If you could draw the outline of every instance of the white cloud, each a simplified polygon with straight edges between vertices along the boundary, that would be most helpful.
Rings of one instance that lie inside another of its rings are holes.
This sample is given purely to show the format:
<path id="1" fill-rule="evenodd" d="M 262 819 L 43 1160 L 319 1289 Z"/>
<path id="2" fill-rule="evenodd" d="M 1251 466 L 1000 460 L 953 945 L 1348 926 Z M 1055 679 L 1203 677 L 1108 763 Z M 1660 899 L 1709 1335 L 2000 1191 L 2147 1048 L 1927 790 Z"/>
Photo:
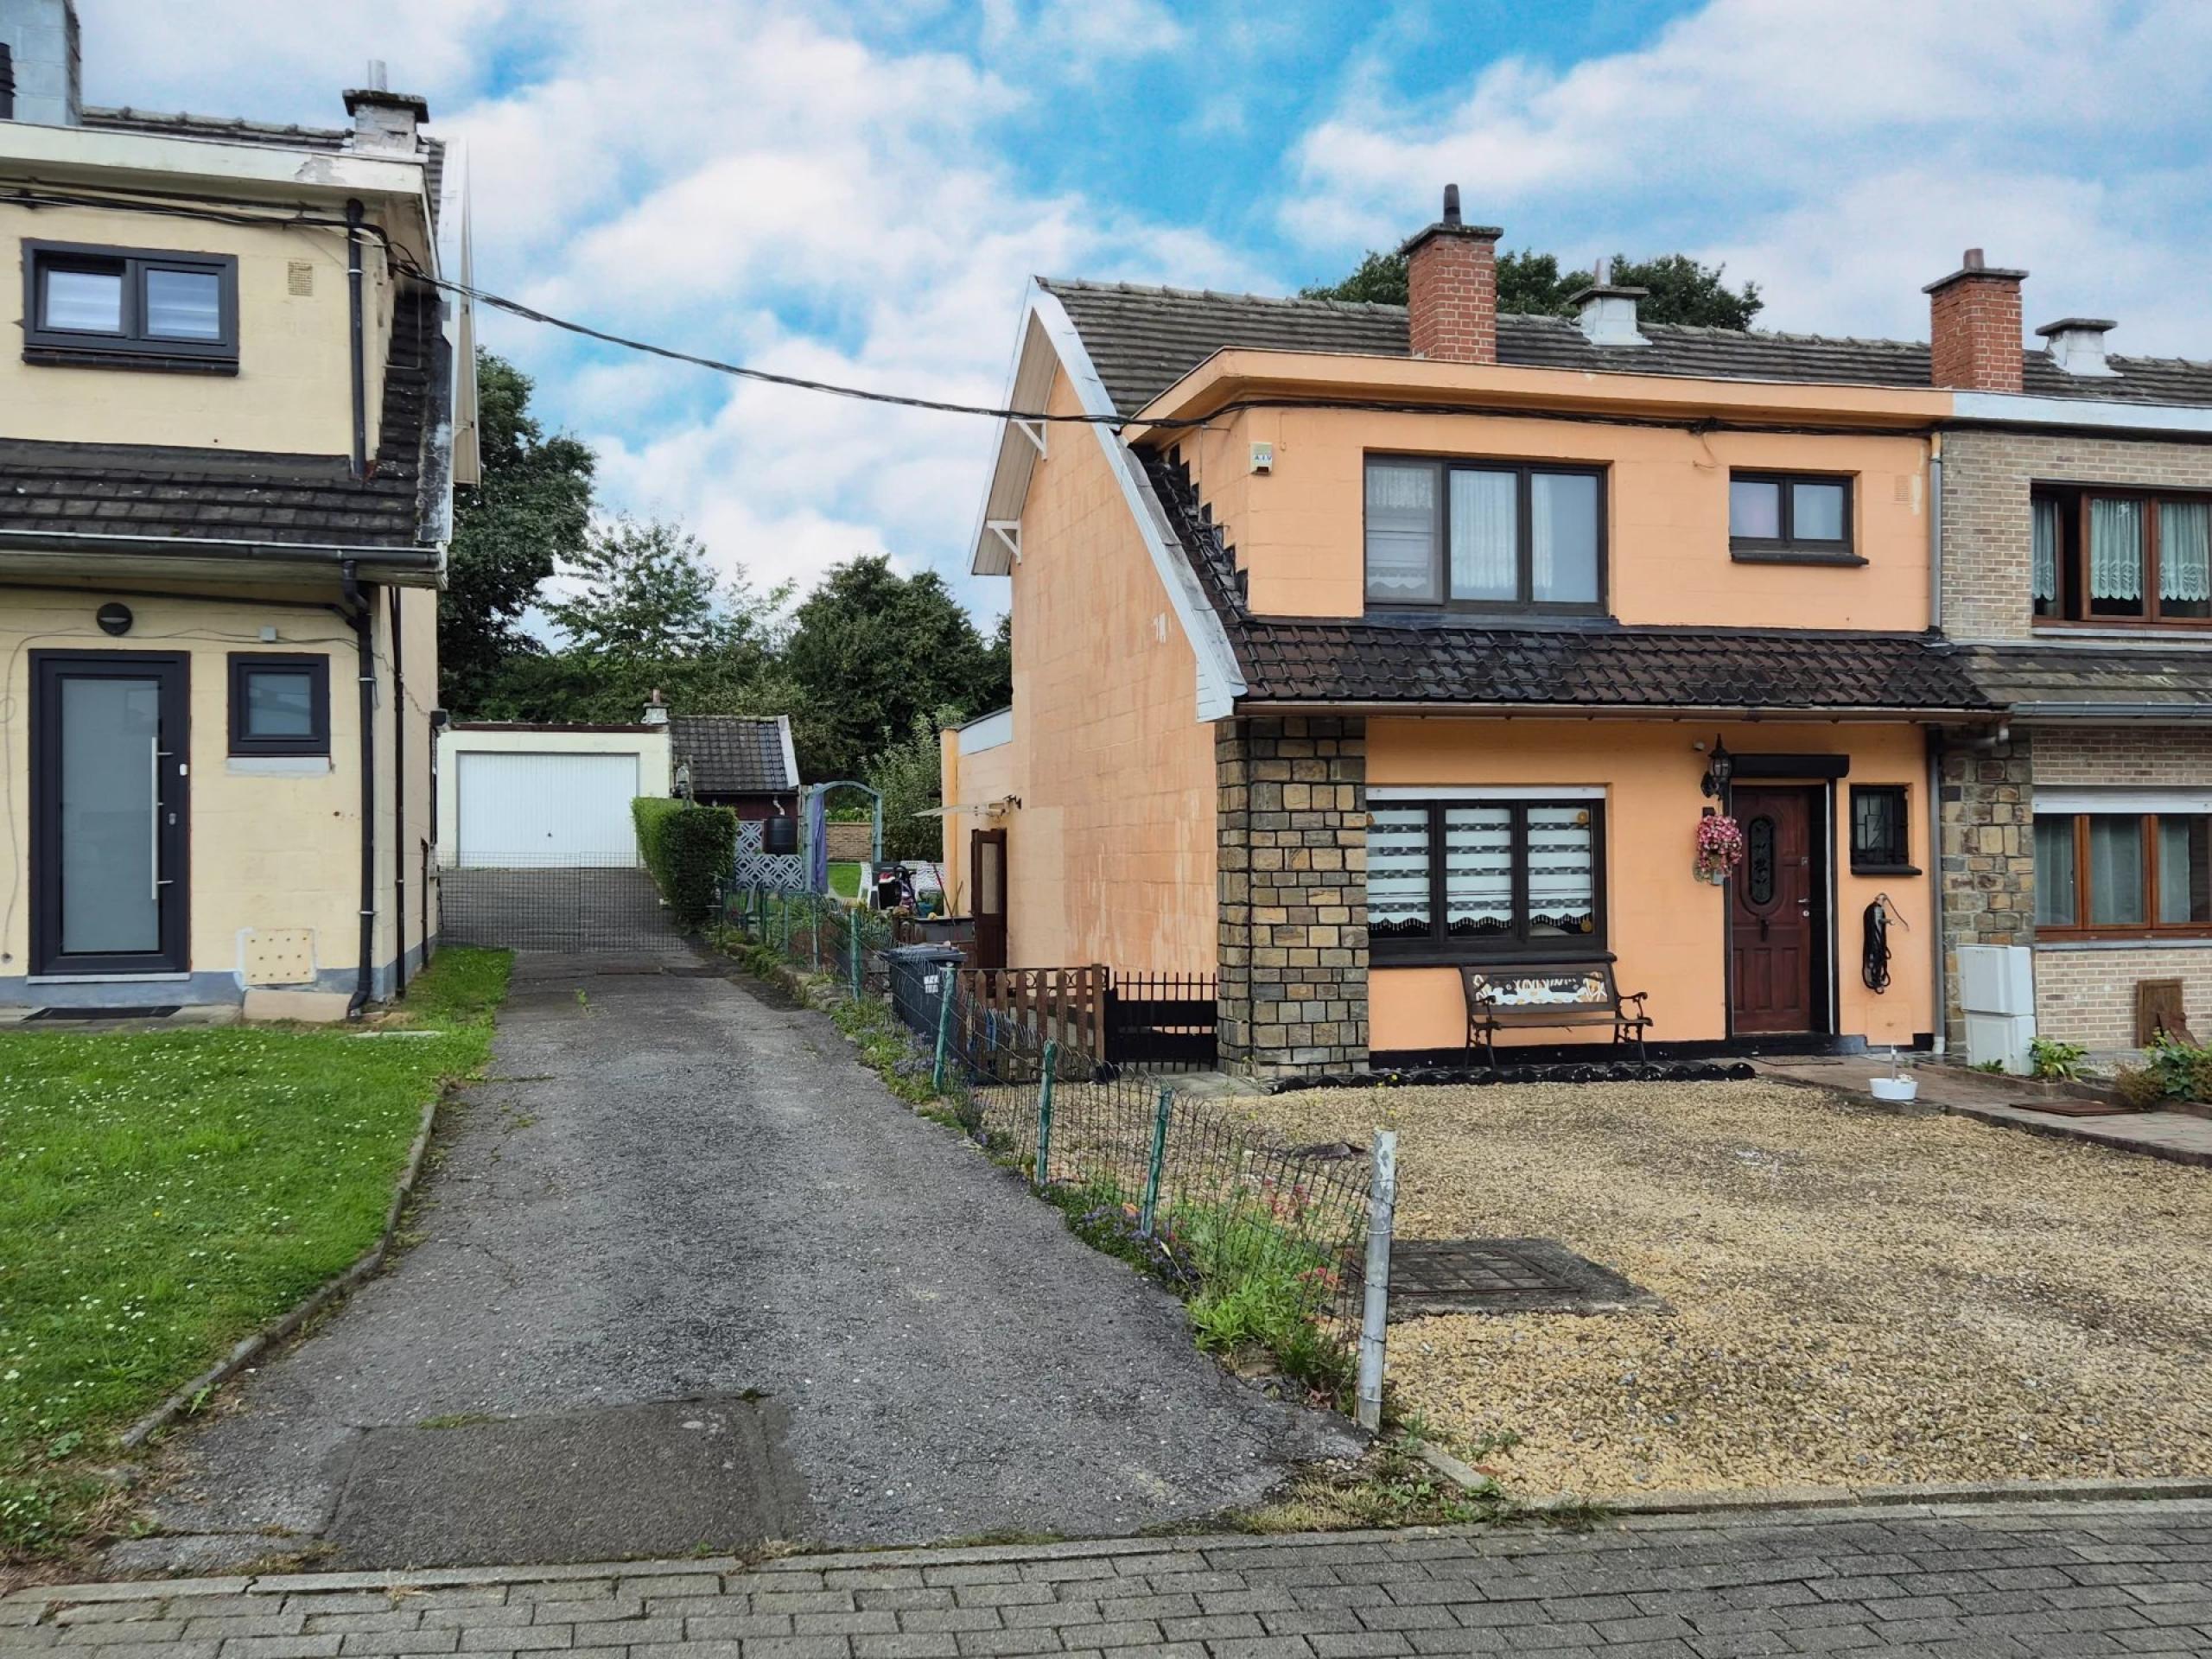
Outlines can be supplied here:
<path id="1" fill-rule="evenodd" d="M 1306 134 L 1294 151 L 1300 182 L 1281 213 L 1287 232 L 1316 246 L 1388 245 L 1433 217 L 1442 182 L 1460 182 L 1469 217 L 1504 223 L 1509 245 L 1533 242 L 1578 260 L 1594 252 L 1686 247 L 1762 283 L 1773 327 L 1867 334 L 1924 331 L 1921 284 L 1954 269 L 1961 246 L 1985 245 L 1993 262 L 2031 267 L 2028 307 L 2037 316 L 2086 309 L 2130 323 L 2116 347 L 2168 353 L 2212 348 L 2212 320 L 2185 301 L 2171 273 L 2202 268 L 2203 152 L 2212 90 L 2212 9 L 2189 3 L 2122 4 L 2117 0 L 1982 0 L 1942 5 L 1894 0 L 1843 5 L 1716 0 L 1637 48 L 1556 68 L 1518 55 L 1497 60 L 1448 99 L 1408 109 L 1367 64 L 1332 116 Z"/>

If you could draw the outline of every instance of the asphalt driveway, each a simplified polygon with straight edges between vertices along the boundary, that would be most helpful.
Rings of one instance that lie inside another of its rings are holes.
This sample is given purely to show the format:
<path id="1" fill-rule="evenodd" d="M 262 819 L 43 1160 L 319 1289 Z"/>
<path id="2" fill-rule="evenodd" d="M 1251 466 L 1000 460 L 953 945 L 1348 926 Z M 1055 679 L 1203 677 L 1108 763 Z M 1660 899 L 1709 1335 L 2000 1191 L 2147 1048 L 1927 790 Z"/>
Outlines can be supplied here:
<path id="1" fill-rule="evenodd" d="M 1344 1449 L 1330 1419 L 1268 1401 L 1196 1352 L 1172 1298 L 1070 1237 L 1058 1217 L 952 1134 L 917 1117 L 861 1069 L 826 1018 L 666 957 L 614 963 L 524 957 L 501 1022 L 492 1073 L 448 1114 L 410 1251 L 320 1329 L 247 1380 L 171 1452 L 172 1476 L 148 1501 L 156 1533 L 116 1547 L 115 1569 L 206 1569 L 273 1557 L 359 1567 L 594 1559 L 736 1548 L 765 1538 L 864 1545 L 1039 1534 L 1108 1535 L 1204 1516 L 1257 1500 L 1300 1459 Z"/>

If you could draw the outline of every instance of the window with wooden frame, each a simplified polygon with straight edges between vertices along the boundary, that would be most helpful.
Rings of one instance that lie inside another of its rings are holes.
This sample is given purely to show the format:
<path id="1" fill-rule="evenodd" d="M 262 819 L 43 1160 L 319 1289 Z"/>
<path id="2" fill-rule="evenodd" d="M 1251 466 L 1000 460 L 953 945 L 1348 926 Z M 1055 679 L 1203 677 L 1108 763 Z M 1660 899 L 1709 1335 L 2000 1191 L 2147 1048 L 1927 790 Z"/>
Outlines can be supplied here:
<path id="1" fill-rule="evenodd" d="M 1452 961 L 1483 956 L 1585 956 L 1604 950 L 1602 806 L 1597 799 L 1387 799 L 1371 802 L 1368 849 L 1368 925 L 1370 954 L 1376 960 Z"/>
<path id="2" fill-rule="evenodd" d="M 1811 563 L 1860 565 L 1867 562 L 1855 552 L 1853 544 L 1853 478 L 1845 475 L 1732 471 L 1728 480 L 1731 556 L 1740 562 Z"/>
<path id="3" fill-rule="evenodd" d="M 1605 503 L 1603 472 L 1592 467 L 1537 463 L 1370 456 L 1365 466 L 1365 594 L 1370 609 L 1601 613 L 1605 597 Z"/>
<path id="4" fill-rule="evenodd" d="M 229 753 L 234 756 L 324 756 L 331 753 L 328 658 L 327 655 L 240 652 L 229 656 Z"/>
<path id="5" fill-rule="evenodd" d="M 2168 936 L 2212 937 L 2212 816 L 2200 811 L 2040 813 L 2034 817 L 2037 938 L 2044 939 L 2156 938 Z"/>
<path id="6" fill-rule="evenodd" d="M 1910 861 L 1907 786 L 1900 785 L 1853 785 L 1850 790 L 1850 864 L 1853 874 L 1916 875 L 1922 873 Z"/>
<path id="7" fill-rule="evenodd" d="M 237 259 L 229 256 L 28 241 L 23 242 L 25 361 L 234 373 L 238 365 Z"/>
<path id="8" fill-rule="evenodd" d="M 2031 595 L 2035 620 L 2048 624 L 2204 626 L 2212 622 L 2212 497 L 2070 486 L 2037 486 L 2031 498 Z"/>

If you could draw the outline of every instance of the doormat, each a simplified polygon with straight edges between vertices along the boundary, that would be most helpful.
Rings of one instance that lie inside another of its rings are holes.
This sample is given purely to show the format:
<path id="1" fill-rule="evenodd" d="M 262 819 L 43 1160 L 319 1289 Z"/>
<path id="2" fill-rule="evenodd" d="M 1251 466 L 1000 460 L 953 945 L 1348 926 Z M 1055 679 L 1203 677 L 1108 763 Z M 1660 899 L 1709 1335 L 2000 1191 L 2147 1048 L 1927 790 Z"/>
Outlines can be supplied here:
<path id="1" fill-rule="evenodd" d="M 1445 1314 L 1508 1314 L 1529 1313 L 1611 1313 L 1635 1311 L 1667 1311 L 1666 1302 L 1623 1277 L 1575 1254 L 1556 1241 L 1537 1238 L 1395 1239 L 1392 1243 L 1389 1315 L 1393 1320 Z"/>
<path id="2" fill-rule="evenodd" d="M 2067 1117 L 2094 1117 L 2132 1114 L 2138 1109 L 2115 1102 L 2067 1097 L 2007 1103 L 2017 1109 Z"/>
<path id="3" fill-rule="evenodd" d="M 124 1007 L 41 1007 L 27 1016 L 23 1023 L 50 1020 L 110 1020 L 167 1018 L 179 1013 L 181 1005 L 160 1005 L 156 1006 Z"/>

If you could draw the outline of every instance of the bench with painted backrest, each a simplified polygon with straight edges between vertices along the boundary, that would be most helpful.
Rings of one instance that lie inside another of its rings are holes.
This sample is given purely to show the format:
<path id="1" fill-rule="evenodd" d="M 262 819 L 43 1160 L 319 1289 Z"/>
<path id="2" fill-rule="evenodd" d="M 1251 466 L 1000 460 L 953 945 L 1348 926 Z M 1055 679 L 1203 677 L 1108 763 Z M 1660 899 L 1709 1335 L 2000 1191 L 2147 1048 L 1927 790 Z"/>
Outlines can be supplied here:
<path id="1" fill-rule="evenodd" d="M 1618 988 L 1611 960 L 1463 964 L 1460 969 L 1468 1019 L 1466 1046 L 1471 1052 L 1479 1042 L 1492 1069 L 1497 1065 L 1495 1038 L 1499 1030 L 1528 1027 L 1611 1027 L 1614 1044 L 1636 1043 L 1639 1061 L 1645 1058 L 1644 1034 L 1653 1022 L 1643 1009 L 1647 993 L 1622 994 Z"/>

